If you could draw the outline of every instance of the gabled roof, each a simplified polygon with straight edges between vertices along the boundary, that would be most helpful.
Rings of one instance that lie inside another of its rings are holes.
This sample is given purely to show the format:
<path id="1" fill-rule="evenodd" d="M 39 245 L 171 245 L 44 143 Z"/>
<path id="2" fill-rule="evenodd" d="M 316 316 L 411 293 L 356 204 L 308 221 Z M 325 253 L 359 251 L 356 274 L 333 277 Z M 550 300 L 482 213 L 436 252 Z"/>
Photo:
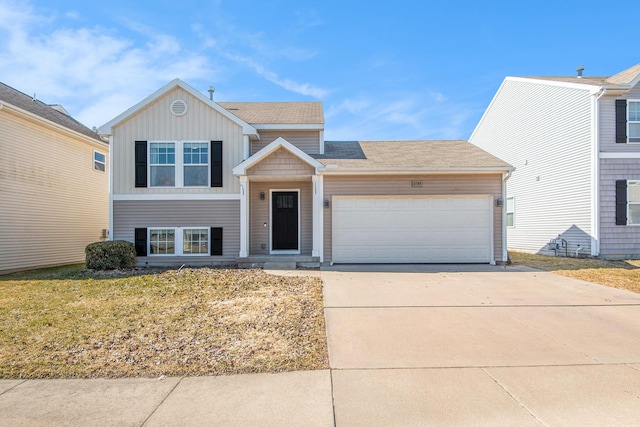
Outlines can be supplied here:
<path id="1" fill-rule="evenodd" d="M 59 110 L 62 106 L 50 106 L 5 84 L 0 83 L 0 104 L 5 104 L 13 106 L 39 117 L 40 118 L 58 125 L 102 143 L 107 143 L 98 134 L 79 122 L 69 115 Z"/>
<path id="2" fill-rule="evenodd" d="M 257 130 L 239 117 L 233 114 L 195 89 L 179 79 L 175 79 L 152 94 L 113 119 L 99 128 L 99 133 L 105 135 L 112 135 L 112 127 L 127 119 L 138 111 L 160 98 L 175 88 L 179 87 L 192 95 L 232 121 L 241 126 L 245 135 L 257 135 Z"/>
<path id="3" fill-rule="evenodd" d="M 323 108 L 321 102 L 219 102 L 218 104 L 243 120 L 253 125 L 266 124 L 324 124 Z"/>
<path id="4" fill-rule="evenodd" d="M 625 88 L 633 87 L 640 82 L 640 63 L 611 77 L 603 76 L 584 76 L 580 77 L 576 76 L 528 76 L 523 78 L 547 81 L 550 81 L 566 83 L 572 83 L 585 85 L 610 87 L 614 86 Z"/>
<path id="5" fill-rule="evenodd" d="M 325 153 L 321 155 L 313 155 L 317 160 L 327 166 L 324 172 L 346 170 L 357 172 L 394 171 L 398 172 L 411 171 L 436 171 L 441 172 L 472 171 L 509 171 L 515 168 L 467 141 L 459 140 L 418 140 L 416 141 L 367 141 L 325 142 Z"/>
<path id="6" fill-rule="evenodd" d="M 633 86 L 639 82 L 640 78 L 640 64 L 638 64 L 613 76 L 608 78 L 606 82 L 618 85 L 626 85 Z"/>
<path id="7" fill-rule="evenodd" d="M 275 140 L 241 163 L 232 169 L 233 174 L 239 176 L 246 175 L 246 171 L 279 149 L 282 148 L 290 152 L 306 163 L 315 168 L 316 172 L 320 169 L 324 168 L 324 165 L 283 138 L 280 137 Z"/>

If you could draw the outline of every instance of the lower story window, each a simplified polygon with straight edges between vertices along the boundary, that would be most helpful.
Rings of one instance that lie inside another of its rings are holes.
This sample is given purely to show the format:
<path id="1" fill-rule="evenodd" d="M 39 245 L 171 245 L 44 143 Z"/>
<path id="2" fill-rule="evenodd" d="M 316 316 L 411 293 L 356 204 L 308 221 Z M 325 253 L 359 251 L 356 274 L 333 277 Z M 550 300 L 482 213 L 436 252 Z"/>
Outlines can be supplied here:
<path id="1" fill-rule="evenodd" d="M 175 229 L 151 229 L 149 234 L 150 246 L 150 254 L 175 254 Z"/>
<path id="2" fill-rule="evenodd" d="M 199 229 L 183 229 L 183 254 L 209 254 L 209 247 L 208 243 L 209 239 L 209 229 L 205 228 Z"/>
<path id="3" fill-rule="evenodd" d="M 635 225 L 640 224 L 640 181 L 628 181 L 628 224 L 633 224 Z"/>
<path id="4" fill-rule="evenodd" d="M 149 228 L 149 249 L 150 255 L 209 255 L 209 228 L 191 227 L 185 228 L 178 227 L 174 228 Z"/>
<path id="5" fill-rule="evenodd" d="M 506 225 L 509 227 L 514 227 L 515 223 L 514 221 L 515 209 L 514 197 L 508 197 L 506 200 Z"/>

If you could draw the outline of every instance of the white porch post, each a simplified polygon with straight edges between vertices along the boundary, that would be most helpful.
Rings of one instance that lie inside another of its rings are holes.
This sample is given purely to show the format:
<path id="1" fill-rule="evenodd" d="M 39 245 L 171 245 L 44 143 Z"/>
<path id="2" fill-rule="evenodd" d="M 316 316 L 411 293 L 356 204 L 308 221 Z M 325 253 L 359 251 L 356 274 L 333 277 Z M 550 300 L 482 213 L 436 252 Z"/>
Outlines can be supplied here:
<path id="1" fill-rule="evenodd" d="M 313 217 L 313 241 L 312 256 L 320 258 L 320 262 L 323 262 L 323 198 L 324 194 L 323 185 L 323 175 L 312 175 L 313 197 L 312 207 Z"/>
<path id="2" fill-rule="evenodd" d="M 240 246 L 239 257 L 243 258 L 248 256 L 249 238 L 249 217 L 248 213 L 249 191 L 248 179 L 247 176 L 239 176 L 240 184 L 240 192 L 241 196 L 240 201 Z"/>

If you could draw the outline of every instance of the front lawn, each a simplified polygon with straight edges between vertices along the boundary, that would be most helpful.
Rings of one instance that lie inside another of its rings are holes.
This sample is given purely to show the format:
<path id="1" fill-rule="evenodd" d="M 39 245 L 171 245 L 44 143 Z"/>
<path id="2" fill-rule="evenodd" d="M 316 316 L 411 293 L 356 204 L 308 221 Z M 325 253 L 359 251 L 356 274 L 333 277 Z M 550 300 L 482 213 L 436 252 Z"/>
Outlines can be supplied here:
<path id="1" fill-rule="evenodd" d="M 35 378 L 192 376 L 319 369 L 328 368 L 328 360 L 322 300 L 322 285 L 319 278 L 271 276 L 259 270 L 212 269 L 208 268 L 124 273 L 89 273 L 80 266 L 62 268 L 0 276 L 0 378 Z"/>
<path id="2" fill-rule="evenodd" d="M 544 256 L 510 251 L 509 255 L 513 265 L 522 265 L 582 280 L 640 293 L 640 260 L 610 261 L 595 259 Z"/>

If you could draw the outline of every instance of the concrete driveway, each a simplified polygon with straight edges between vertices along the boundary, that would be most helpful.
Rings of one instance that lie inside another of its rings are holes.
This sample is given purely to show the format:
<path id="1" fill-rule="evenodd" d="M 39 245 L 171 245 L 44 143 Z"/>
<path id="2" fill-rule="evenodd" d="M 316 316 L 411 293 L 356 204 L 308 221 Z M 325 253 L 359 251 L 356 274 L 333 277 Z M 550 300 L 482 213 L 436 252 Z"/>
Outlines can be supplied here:
<path id="1" fill-rule="evenodd" d="M 533 425 L 595 425 L 638 425 L 640 421 L 640 295 L 525 268 L 482 266 L 345 266 L 322 272 L 336 425 Z"/>

